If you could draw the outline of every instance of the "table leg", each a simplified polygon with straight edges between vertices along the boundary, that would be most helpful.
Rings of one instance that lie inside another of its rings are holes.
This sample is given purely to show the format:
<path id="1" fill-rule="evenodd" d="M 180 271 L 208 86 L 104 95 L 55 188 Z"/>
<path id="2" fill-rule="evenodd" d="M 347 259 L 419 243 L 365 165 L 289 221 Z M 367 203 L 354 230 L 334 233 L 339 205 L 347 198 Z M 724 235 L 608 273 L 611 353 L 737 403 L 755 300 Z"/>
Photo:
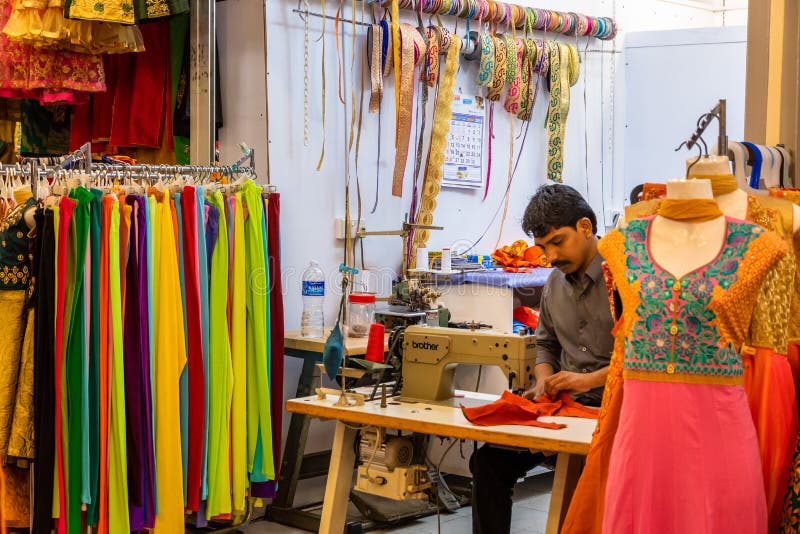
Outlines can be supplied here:
<path id="1" fill-rule="evenodd" d="M 311 418 L 305 415 L 292 413 L 284 450 L 284 454 L 280 471 L 280 477 L 277 496 L 273 504 L 276 508 L 288 509 L 293 506 L 297 485 L 301 477 L 301 471 Z M 315 365 L 317 360 L 314 353 L 293 353 L 287 350 L 287 355 L 303 358 L 304 362 L 297 389 L 296 398 L 306 397 L 312 394 L 316 377 L 315 373 L 316 369 Z"/>
<path id="2" fill-rule="evenodd" d="M 344 533 L 355 460 L 354 440 L 358 431 L 337 420 L 331 454 L 331 461 L 329 475 L 327 482 L 320 525 L 320 534 L 339 534 Z"/>
<path id="3" fill-rule="evenodd" d="M 580 475 L 584 457 L 575 454 L 559 453 L 557 462 L 546 530 L 546 534 L 558 534 L 561 528 Z"/>

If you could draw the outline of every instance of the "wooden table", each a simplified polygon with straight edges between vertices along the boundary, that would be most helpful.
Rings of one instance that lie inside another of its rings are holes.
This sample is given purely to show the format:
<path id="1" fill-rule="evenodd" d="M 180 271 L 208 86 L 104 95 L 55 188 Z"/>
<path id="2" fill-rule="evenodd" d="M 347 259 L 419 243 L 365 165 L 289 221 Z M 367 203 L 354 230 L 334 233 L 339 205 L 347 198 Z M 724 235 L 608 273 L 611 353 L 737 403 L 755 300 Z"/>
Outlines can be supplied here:
<path id="1" fill-rule="evenodd" d="M 309 454 L 305 453 L 311 418 L 301 413 L 293 413 L 291 417 L 281 464 L 278 492 L 273 502 L 267 510 L 268 519 L 285 525 L 312 531 L 316 530 L 319 519 L 312 514 L 294 507 L 294 501 L 299 480 L 327 475 L 331 459 L 331 451 L 323 451 Z M 315 364 L 322 362 L 322 352 L 331 329 L 327 329 L 322 338 L 303 338 L 300 331 L 290 331 L 285 333 L 285 356 L 303 359 L 303 365 L 296 392 L 296 397 L 304 397 L 312 394 L 319 375 Z M 344 337 L 345 355 L 349 357 L 364 357 L 369 339 Z"/>
<path id="2" fill-rule="evenodd" d="M 558 534 L 579 476 L 583 460 L 588 451 L 596 421 L 592 419 L 560 417 L 542 417 L 542 421 L 564 423 L 568 427 L 558 430 L 519 426 L 477 427 L 468 422 L 459 408 L 432 404 L 401 402 L 392 398 L 386 408 L 381 408 L 379 400 L 368 402 L 363 406 L 334 407 L 335 395 L 329 395 L 327 400 L 318 400 L 316 396 L 287 400 L 287 412 L 336 421 L 329 476 L 327 483 L 320 527 L 320 534 L 341 534 L 344 530 L 349 492 L 351 487 L 355 460 L 354 440 L 357 432 L 353 425 L 369 425 L 439 436 L 478 441 L 533 450 L 558 453 L 555 476 L 546 533 Z M 474 404 L 476 397 L 486 401 L 490 396 L 459 392 L 465 396 L 465 404 Z"/>
<path id="3" fill-rule="evenodd" d="M 321 361 L 321 356 L 326 342 L 330 333 L 331 329 L 326 329 L 322 338 L 303 338 L 300 331 L 290 331 L 285 333 L 285 347 L 287 355 L 294 356 L 294 353 L 315 353 Z M 362 356 L 366 354 L 368 338 L 360 338 L 344 337 L 344 343 L 345 355 L 349 357 L 352 356 Z M 388 343 L 388 335 L 386 340 Z"/>

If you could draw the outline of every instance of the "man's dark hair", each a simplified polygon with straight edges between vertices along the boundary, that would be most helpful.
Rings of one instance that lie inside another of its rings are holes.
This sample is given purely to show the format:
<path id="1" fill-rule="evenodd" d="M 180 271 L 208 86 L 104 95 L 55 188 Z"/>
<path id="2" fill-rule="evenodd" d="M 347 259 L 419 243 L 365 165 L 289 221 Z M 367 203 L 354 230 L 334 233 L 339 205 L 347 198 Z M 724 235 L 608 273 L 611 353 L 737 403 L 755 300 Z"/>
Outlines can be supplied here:
<path id="1" fill-rule="evenodd" d="M 527 235 L 535 237 L 542 237 L 554 230 L 567 226 L 576 228 L 579 220 L 585 217 L 591 221 L 593 233 L 597 235 L 597 222 L 595 213 L 581 195 L 572 187 L 560 184 L 542 185 L 531 199 L 526 209 L 521 226 Z"/>

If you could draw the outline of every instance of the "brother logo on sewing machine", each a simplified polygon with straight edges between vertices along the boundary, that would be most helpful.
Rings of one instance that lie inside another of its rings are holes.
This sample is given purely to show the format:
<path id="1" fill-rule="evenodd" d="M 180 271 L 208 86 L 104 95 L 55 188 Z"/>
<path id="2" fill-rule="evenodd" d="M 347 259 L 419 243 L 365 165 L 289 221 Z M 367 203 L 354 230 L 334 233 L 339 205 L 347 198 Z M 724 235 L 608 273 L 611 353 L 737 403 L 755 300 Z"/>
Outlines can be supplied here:
<path id="1" fill-rule="evenodd" d="M 442 360 L 449 352 L 450 348 L 450 339 L 445 336 L 424 335 L 417 337 L 410 336 L 406 339 L 405 346 L 405 358 L 413 362 L 435 364 Z"/>

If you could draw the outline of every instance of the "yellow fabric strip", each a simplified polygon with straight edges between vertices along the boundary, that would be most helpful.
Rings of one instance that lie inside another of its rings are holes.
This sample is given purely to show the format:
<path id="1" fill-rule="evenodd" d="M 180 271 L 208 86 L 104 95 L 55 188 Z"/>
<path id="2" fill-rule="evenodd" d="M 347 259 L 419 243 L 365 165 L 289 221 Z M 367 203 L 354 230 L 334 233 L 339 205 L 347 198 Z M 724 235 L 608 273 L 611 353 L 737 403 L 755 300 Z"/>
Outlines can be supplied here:
<path id="1" fill-rule="evenodd" d="M 433 216 L 436 206 L 436 198 L 441 188 L 444 160 L 452 115 L 452 102 L 456 75 L 459 65 L 459 55 L 462 44 L 461 40 L 454 34 L 451 43 L 447 51 L 444 73 L 440 81 L 439 94 L 435 109 L 429 151 L 421 196 L 420 209 L 415 220 L 417 224 L 430 225 L 433 221 Z M 416 260 L 416 250 L 426 245 L 429 237 L 429 230 L 419 230 L 414 233 L 412 245 L 412 252 L 409 258 L 409 265 L 414 268 Z"/>
<path id="2" fill-rule="evenodd" d="M 398 0 L 391 0 L 391 21 L 392 43 L 392 52 L 395 81 L 395 87 L 399 89 L 400 83 L 400 73 L 401 67 L 400 63 L 401 49 L 399 27 L 399 11 Z M 395 97 L 395 112 L 396 124 L 399 124 L 400 112 L 400 98 L 399 91 L 396 90 Z M 397 137 L 400 130 L 396 130 L 395 146 L 397 146 Z"/>
<path id="3" fill-rule="evenodd" d="M 711 181 L 712 192 L 715 197 L 721 195 L 728 194 L 737 190 L 738 188 L 738 184 L 733 174 L 690 174 L 690 179 L 706 179 Z"/>
<path id="4" fill-rule="evenodd" d="M 509 84 L 506 100 L 504 104 L 504 109 L 513 115 L 516 115 L 520 107 L 522 83 L 522 72 L 524 61 L 524 53 L 525 45 L 523 39 L 516 39 L 514 46 L 513 53 L 515 57 L 515 67 L 513 83 Z"/>
<path id="5" fill-rule="evenodd" d="M 662 199 L 658 211 L 658 215 L 673 220 L 693 223 L 710 221 L 724 216 L 714 199 Z"/>
<path id="6" fill-rule="evenodd" d="M 744 380 L 743 376 L 724 377 L 698 374 L 686 374 L 678 373 L 670 374 L 658 372 L 651 372 L 633 371 L 625 370 L 622 377 L 626 380 L 635 380 L 651 382 L 685 383 L 690 384 L 735 386 L 744 384 Z"/>
<path id="7" fill-rule="evenodd" d="M 392 187 L 392 195 L 398 197 L 402 196 L 404 176 L 408 153 L 411 128 L 416 61 L 426 57 L 427 47 L 417 29 L 403 22 L 400 26 L 400 32 L 402 52 L 399 91 L 399 119 L 397 125 L 397 138 L 395 160 Z"/>
<path id="8" fill-rule="evenodd" d="M 383 35 L 381 24 L 373 24 L 368 31 L 368 45 L 370 61 L 370 69 L 371 91 L 369 109 L 369 113 L 379 113 L 383 93 L 383 82 L 381 54 L 381 46 Z"/>
<path id="9" fill-rule="evenodd" d="M 507 49 L 505 39 L 493 36 L 495 56 L 493 80 L 487 93 L 487 99 L 491 101 L 498 101 L 502 94 L 506 79 L 507 67 Z"/>
<path id="10" fill-rule="evenodd" d="M 549 135 L 548 146 L 547 178 L 558 183 L 562 182 L 563 162 L 563 146 L 565 135 L 565 126 L 570 104 L 570 87 L 577 83 L 579 75 L 579 63 L 577 51 L 573 46 L 566 44 L 551 41 L 547 43 L 550 67 L 550 104 L 546 123 Z"/>

